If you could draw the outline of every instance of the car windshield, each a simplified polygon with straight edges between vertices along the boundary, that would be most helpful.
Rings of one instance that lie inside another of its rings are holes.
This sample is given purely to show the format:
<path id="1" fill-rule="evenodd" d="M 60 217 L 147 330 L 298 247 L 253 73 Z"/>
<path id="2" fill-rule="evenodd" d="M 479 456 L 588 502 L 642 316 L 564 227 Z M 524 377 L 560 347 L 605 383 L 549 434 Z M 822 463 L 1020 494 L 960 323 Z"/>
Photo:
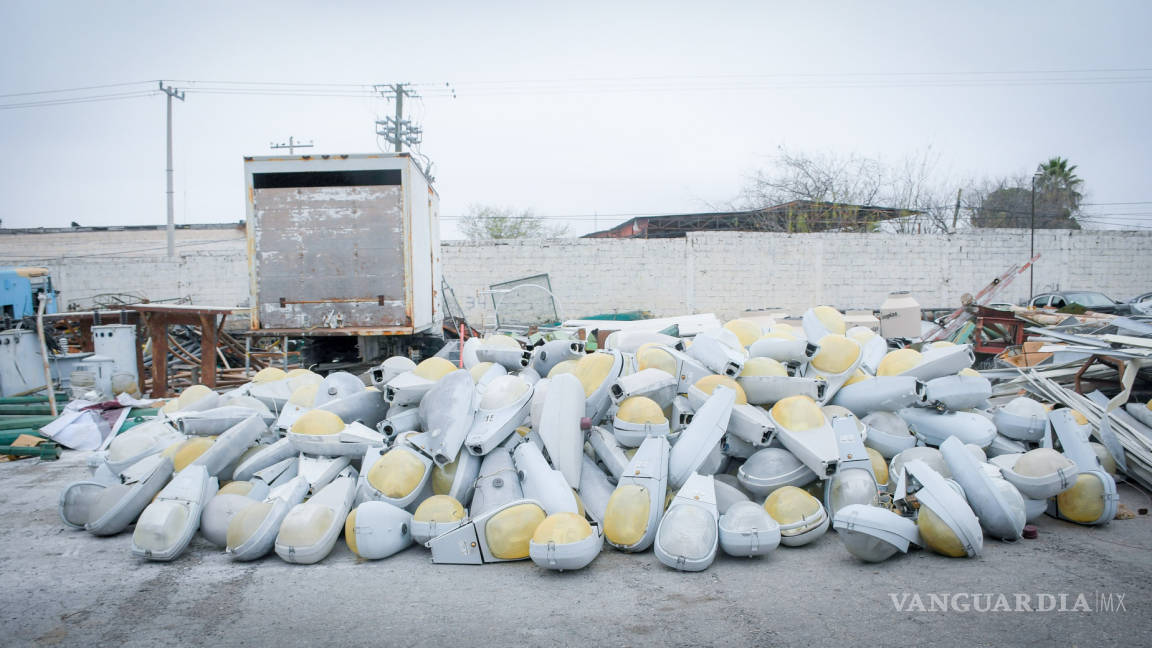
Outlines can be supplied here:
<path id="1" fill-rule="evenodd" d="M 1075 303 L 1087 308 L 1103 306 L 1111 306 L 1115 304 L 1113 300 L 1101 293 L 1091 292 L 1076 292 L 1074 293 L 1066 293 L 1064 296 L 1066 302 L 1070 303 Z"/>

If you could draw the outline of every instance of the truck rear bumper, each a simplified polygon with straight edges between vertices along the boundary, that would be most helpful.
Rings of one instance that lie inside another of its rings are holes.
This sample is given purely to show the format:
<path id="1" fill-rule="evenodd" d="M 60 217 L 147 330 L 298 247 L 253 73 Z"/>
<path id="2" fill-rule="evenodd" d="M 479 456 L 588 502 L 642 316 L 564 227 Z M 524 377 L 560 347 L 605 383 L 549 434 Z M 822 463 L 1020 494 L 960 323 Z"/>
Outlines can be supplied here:
<path id="1" fill-rule="evenodd" d="M 336 336 L 393 336 L 410 335 L 427 329 L 427 327 L 416 329 L 409 327 L 397 326 L 393 327 L 365 327 L 313 328 L 258 329 L 245 332 L 242 334 L 256 337 L 267 336 L 305 337 Z"/>

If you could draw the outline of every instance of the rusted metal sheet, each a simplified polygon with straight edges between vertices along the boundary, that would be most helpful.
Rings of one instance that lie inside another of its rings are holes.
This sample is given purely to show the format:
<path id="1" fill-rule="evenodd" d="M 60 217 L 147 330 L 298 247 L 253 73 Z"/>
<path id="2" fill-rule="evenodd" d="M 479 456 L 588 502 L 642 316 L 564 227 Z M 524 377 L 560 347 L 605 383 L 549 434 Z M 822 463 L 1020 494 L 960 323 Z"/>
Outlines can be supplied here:
<path id="1" fill-rule="evenodd" d="M 981 306 L 977 306 L 976 322 L 972 337 L 973 350 L 978 353 L 993 354 L 1000 354 L 1008 348 L 1023 344 L 1027 336 L 1024 330 L 1027 324 L 1012 313 Z"/>
<path id="2" fill-rule="evenodd" d="M 411 327 L 411 320 L 405 298 L 409 276 L 404 262 L 405 242 L 402 189 L 399 185 L 376 186 L 300 187 L 276 187 L 253 189 L 252 253 L 257 293 L 257 315 L 262 329 L 306 329 Z"/>

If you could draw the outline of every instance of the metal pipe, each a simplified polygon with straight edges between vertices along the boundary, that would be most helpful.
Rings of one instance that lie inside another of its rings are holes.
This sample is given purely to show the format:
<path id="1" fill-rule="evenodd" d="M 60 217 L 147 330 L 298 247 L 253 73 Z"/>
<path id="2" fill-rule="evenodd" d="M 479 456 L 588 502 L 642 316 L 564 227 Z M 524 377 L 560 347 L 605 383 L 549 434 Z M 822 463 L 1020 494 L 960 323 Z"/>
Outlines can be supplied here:
<path id="1" fill-rule="evenodd" d="M 48 396 L 38 395 L 32 396 L 15 396 L 0 398 L 0 405 L 38 404 L 46 404 L 48 400 Z M 66 394 L 58 393 L 54 396 L 58 402 L 62 401 L 66 402 L 69 400 Z"/>
<path id="2" fill-rule="evenodd" d="M 55 460 L 60 458 L 60 447 L 52 442 L 35 446 L 26 447 L 8 446 L 0 446 L 0 455 L 21 456 L 35 456 L 39 457 L 43 460 Z"/>
<path id="3" fill-rule="evenodd" d="M 12 445 L 19 436 L 23 435 L 32 436 L 38 438 L 46 438 L 35 430 L 30 428 L 20 428 L 22 429 L 9 430 L 0 432 L 0 446 L 5 446 Z"/>
<path id="4" fill-rule="evenodd" d="M 6 405 L 0 405 L 0 415 L 17 416 L 41 416 L 45 415 L 58 416 L 56 409 L 56 404 L 54 403 L 30 403 Z"/>
<path id="5" fill-rule="evenodd" d="M 51 416 L 5 416 L 0 418 L 0 430 L 8 430 L 29 428 L 33 428 L 37 429 L 52 422 L 56 418 Z"/>
<path id="6" fill-rule="evenodd" d="M 40 347 L 46 386 L 52 385 L 51 370 L 44 331 L 43 317 L 46 305 L 47 297 L 45 291 L 38 294 L 39 300 L 36 323 L 37 323 L 37 331 Z M 53 417 L 58 416 L 58 411 L 56 405 L 55 398 L 47 400 L 50 406 L 50 412 Z"/>

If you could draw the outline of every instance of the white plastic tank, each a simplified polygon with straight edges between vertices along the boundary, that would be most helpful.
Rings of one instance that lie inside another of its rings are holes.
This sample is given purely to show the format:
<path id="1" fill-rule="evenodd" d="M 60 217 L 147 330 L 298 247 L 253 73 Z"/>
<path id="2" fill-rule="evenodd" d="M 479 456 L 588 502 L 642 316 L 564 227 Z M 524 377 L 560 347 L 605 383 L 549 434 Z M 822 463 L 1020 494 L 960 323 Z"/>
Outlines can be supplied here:
<path id="1" fill-rule="evenodd" d="M 70 388 L 71 373 L 75 370 L 76 365 L 94 354 L 91 352 L 82 352 L 80 353 L 72 353 L 57 355 L 50 355 L 50 363 L 53 379 L 59 383 L 59 387 L 66 390 Z"/>
<path id="2" fill-rule="evenodd" d="M 112 375 L 116 373 L 114 359 L 105 356 L 93 355 L 76 364 L 75 371 L 71 374 L 74 381 L 79 372 L 90 372 L 95 378 L 95 387 L 101 394 L 104 399 L 112 398 Z M 71 389 L 77 389 L 74 384 Z"/>
<path id="3" fill-rule="evenodd" d="M 136 377 L 132 374 L 124 372 L 117 372 L 112 375 L 111 384 L 111 394 L 114 398 L 123 392 L 134 398 L 140 398 L 141 394 Z"/>
<path id="4" fill-rule="evenodd" d="M 113 324 L 92 327 L 93 349 L 96 355 L 110 358 L 114 361 L 116 373 L 123 373 L 130 374 L 138 381 L 136 326 L 132 325 Z"/>
<path id="5" fill-rule="evenodd" d="M 921 311 L 919 303 L 910 295 L 909 291 L 893 291 L 882 304 L 880 310 L 880 335 L 886 338 L 898 337 L 907 338 L 918 338 L 921 334 Z"/>
<path id="6" fill-rule="evenodd" d="M 76 370 L 71 372 L 69 377 L 70 397 L 73 400 L 84 399 L 89 392 L 98 389 L 95 374 L 89 371 Z"/>

